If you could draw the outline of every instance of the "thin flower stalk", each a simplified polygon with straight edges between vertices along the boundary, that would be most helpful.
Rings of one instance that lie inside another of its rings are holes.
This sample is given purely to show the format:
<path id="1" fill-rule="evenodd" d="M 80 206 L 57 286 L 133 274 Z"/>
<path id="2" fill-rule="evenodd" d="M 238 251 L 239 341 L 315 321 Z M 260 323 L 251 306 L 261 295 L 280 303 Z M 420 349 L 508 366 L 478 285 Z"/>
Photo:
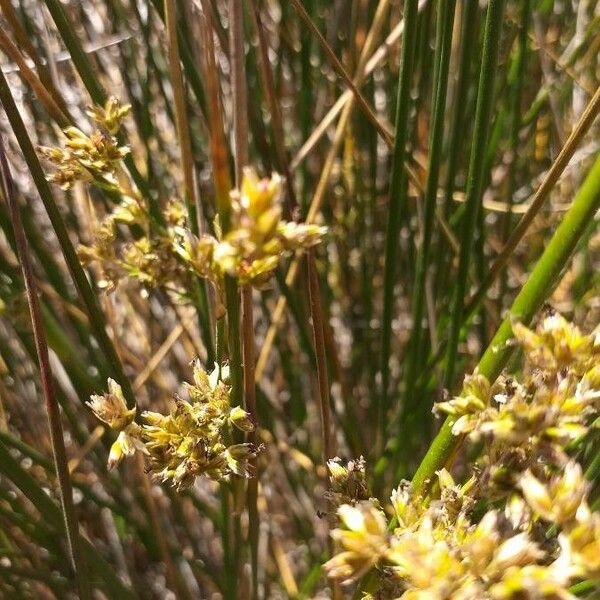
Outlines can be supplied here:
<path id="1" fill-rule="evenodd" d="M 503 18 L 504 0 L 491 0 L 488 6 L 484 38 L 483 52 L 479 82 L 473 139 L 468 173 L 465 206 L 465 211 L 461 220 L 461 246 L 457 278 L 454 287 L 450 330 L 448 339 L 444 377 L 444 387 L 452 388 L 458 351 L 458 346 L 464 308 L 464 299 L 467 283 L 475 226 L 483 192 L 485 161 L 493 102 L 494 84 Z"/>
<path id="2" fill-rule="evenodd" d="M 403 167 L 405 160 L 408 135 L 408 117 L 411 100 L 410 92 L 413 76 L 413 65 L 415 57 L 417 40 L 416 35 L 417 30 L 418 8 L 416 0 L 408 0 L 404 8 L 404 34 L 396 104 L 395 127 L 395 138 L 389 187 L 389 212 L 386 230 L 383 303 L 383 311 L 381 327 L 381 386 L 378 402 L 377 415 L 378 413 L 377 430 L 378 448 L 383 448 L 383 438 L 385 427 L 385 421 L 389 408 L 390 369 L 389 365 L 391 348 L 391 330 L 394 307 L 394 290 L 396 283 L 396 268 L 400 229 L 406 213 L 407 191 L 406 173 Z"/>
<path id="3" fill-rule="evenodd" d="M 242 3 L 232 0 L 229 3 L 230 35 L 230 59 L 232 67 L 232 87 L 234 122 L 234 150 L 236 187 L 241 188 L 244 177 L 244 168 L 248 161 L 248 92 L 246 82 L 244 42 L 244 16 Z M 256 391 L 254 369 L 254 324 L 252 294 L 252 287 L 247 284 L 241 287 L 241 322 L 243 373 L 244 405 L 255 427 L 246 434 L 249 444 L 256 445 L 257 435 Z M 256 476 L 248 481 L 246 492 L 246 502 L 248 514 L 248 539 L 249 543 L 252 586 L 252 599 L 258 600 L 259 594 L 259 541 L 260 525 L 258 507 L 258 477 L 256 461 L 253 460 L 251 466 Z"/>

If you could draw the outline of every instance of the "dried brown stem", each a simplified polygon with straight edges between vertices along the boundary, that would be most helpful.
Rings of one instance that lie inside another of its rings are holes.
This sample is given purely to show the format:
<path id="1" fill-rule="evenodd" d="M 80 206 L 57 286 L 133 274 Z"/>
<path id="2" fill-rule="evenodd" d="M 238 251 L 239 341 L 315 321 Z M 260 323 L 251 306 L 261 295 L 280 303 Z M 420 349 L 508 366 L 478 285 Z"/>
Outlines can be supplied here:
<path id="1" fill-rule="evenodd" d="M 306 257 L 308 270 L 308 278 L 313 337 L 315 352 L 319 392 L 322 440 L 322 457 L 324 466 L 327 467 L 327 461 L 334 456 L 334 450 L 331 426 L 331 417 L 329 384 L 326 361 L 323 316 L 320 289 L 313 250 L 309 250 Z"/>

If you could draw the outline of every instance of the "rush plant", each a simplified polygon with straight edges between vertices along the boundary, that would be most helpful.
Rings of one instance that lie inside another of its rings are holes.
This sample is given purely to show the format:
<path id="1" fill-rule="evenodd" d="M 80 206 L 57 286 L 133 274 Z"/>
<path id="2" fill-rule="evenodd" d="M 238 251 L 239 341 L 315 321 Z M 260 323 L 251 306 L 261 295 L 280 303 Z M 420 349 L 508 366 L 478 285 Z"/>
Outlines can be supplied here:
<path id="1" fill-rule="evenodd" d="M 595 0 L 332 0 L 292 0 L 0 0 L 0 598 L 133 598 L 499 600 L 595 598 L 600 594 L 600 443 L 599 282 L 600 132 L 600 4 Z"/>

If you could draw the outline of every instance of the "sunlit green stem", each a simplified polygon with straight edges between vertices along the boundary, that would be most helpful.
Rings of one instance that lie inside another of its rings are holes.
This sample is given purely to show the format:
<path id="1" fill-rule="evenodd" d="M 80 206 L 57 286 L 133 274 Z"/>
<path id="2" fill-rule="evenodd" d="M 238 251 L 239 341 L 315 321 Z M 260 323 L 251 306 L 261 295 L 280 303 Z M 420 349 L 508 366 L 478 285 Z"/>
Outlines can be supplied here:
<path id="1" fill-rule="evenodd" d="M 570 209 L 566 214 L 520 292 L 515 299 L 509 312 L 493 338 L 478 365 L 477 370 L 491 381 L 495 380 L 505 366 L 514 347 L 507 343 L 512 337 L 512 320 L 516 319 L 524 323 L 528 324 L 558 283 L 560 276 L 577 244 L 600 206 L 600 156 L 598 156 L 580 189 Z M 412 483 L 416 492 L 422 491 L 436 471 L 444 466 L 462 438 L 452 435 L 453 418 L 448 417 L 431 445 L 413 478 Z"/>

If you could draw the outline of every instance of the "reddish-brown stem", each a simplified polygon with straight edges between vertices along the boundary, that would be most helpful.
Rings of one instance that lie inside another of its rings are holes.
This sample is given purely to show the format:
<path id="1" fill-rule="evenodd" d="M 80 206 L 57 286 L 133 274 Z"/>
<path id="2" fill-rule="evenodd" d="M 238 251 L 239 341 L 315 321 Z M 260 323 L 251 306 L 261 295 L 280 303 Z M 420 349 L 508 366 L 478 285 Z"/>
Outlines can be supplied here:
<path id="1" fill-rule="evenodd" d="M 312 322 L 313 340 L 314 341 L 319 392 L 322 439 L 322 445 L 323 465 L 327 467 L 327 461 L 334 456 L 331 427 L 330 395 L 326 359 L 323 317 L 320 289 L 313 250 L 308 250 L 307 259 L 310 305 Z"/>
<path id="2" fill-rule="evenodd" d="M 52 449 L 59 487 L 67 540 L 68 550 L 80 597 L 85 600 L 92 598 L 91 588 L 87 575 L 87 569 L 82 555 L 78 523 L 74 505 L 63 434 L 60 409 L 55 393 L 43 320 L 27 243 L 10 171 L 4 148 L 3 136 L 0 136 L 0 158 L 2 193 L 9 208 L 19 260 L 21 265 L 32 324 L 33 333 L 40 371 L 41 385 L 47 411 Z"/>

